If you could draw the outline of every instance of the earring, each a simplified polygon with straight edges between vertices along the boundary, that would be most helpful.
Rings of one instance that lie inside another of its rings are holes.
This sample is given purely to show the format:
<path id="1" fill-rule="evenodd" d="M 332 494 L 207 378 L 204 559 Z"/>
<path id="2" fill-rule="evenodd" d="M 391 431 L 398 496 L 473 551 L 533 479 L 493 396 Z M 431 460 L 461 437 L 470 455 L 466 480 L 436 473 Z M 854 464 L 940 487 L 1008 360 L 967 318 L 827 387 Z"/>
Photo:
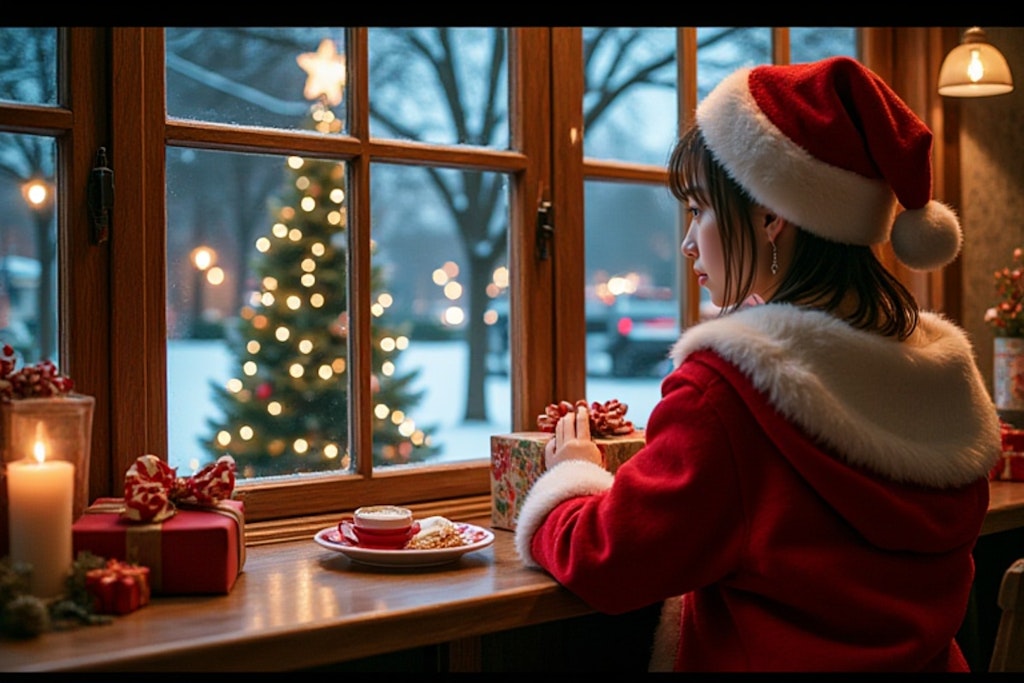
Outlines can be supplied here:
<path id="1" fill-rule="evenodd" d="M 770 268 L 772 275 L 776 275 L 779 269 L 777 247 L 773 240 L 772 242 L 770 242 L 772 253 L 771 264 Z"/>

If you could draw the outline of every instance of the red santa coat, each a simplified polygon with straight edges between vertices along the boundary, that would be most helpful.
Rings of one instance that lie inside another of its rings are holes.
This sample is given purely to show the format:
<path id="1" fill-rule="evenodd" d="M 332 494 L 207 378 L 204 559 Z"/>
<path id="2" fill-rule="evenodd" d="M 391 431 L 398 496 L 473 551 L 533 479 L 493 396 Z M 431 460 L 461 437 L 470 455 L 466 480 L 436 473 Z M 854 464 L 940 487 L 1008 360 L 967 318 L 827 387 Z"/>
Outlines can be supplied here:
<path id="1" fill-rule="evenodd" d="M 826 314 L 770 303 L 697 325 L 684 334 L 671 352 L 678 367 L 662 382 L 662 397 L 645 426 L 646 445 L 613 475 L 586 461 L 566 461 L 542 475 L 530 492 L 518 519 L 515 542 L 525 564 L 541 567 L 600 612 L 621 613 L 665 601 L 651 661 L 652 670 L 845 671 L 967 670 L 954 638 L 964 618 L 974 571 L 971 553 L 988 506 L 987 473 L 1000 453 L 999 421 L 962 330 L 939 316 L 923 312 L 918 330 L 904 343 L 857 330 Z"/>

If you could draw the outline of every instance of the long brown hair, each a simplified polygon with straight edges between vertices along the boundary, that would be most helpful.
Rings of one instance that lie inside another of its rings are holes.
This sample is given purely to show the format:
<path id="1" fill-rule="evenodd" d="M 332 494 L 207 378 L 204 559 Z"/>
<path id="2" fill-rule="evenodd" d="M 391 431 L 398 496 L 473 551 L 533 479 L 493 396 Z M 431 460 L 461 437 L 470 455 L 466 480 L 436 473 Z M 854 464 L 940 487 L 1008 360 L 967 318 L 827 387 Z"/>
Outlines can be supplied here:
<path id="1" fill-rule="evenodd" d="M 796 231 L 793 259 L 770 301 L 813 307 L 834 314 L 851 299 L 855 305 L 840 317 L 852 326 L 902 340 L 910 335 L 918 323 L 919 307 L 912 294 L 881 263 L 870 246 L 842 244 L 825 239 L 795 225 Z M 713 211 L 717 218 L 726 273 L 723 298 L 731 303 L 722 309 L 722 315 L 735 309 L 751 294 L 760 257 L 752 215 L 756 202 L 713 157 L 698 126 L 694 125 L 685 132 L 673 148 L 668 165 L 670 191 L 680 202 L 692 201 Z"/>

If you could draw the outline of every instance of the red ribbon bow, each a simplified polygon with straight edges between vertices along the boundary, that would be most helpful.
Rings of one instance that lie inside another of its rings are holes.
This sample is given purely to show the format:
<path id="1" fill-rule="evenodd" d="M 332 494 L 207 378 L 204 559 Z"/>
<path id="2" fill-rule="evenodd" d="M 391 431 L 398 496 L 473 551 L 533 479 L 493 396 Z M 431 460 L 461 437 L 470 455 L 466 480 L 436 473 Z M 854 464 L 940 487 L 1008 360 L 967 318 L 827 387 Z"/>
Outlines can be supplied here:
<path id="1" fill-rule="evenodd" d="M 160 522 L 176 514 L 176 503 L 184 503 L 202 506 L 215 506 L 219 501 L 231 498 L 235 482 L 235 460 L 229 455 L 223 456 L 216 461 L 204 467 L 191 477 L 176 477 L 176 470 L 154 455 L 139 456 L 126 473 L 124 492 L 125 508 L 121 517 L 140 522 Z"/>

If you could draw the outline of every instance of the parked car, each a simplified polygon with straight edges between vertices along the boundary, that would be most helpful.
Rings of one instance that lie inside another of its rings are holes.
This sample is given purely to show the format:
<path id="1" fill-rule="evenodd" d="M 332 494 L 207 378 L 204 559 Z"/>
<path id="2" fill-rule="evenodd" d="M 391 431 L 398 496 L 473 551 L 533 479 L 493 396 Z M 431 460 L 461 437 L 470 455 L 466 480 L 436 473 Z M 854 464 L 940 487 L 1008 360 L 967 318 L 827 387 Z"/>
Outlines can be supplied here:
<path id="1" fill-rule="evenodd" d="M 608 342 L 606 350 L 611 359 L 611 375 L 619 377 L 646 375 L 654 373 L 663 374 L 669 363 L 667 359 L 670 348 L 679 336 L 679 304 L 672 291 L 659 289 L 651 292 L 619 295 L 610 306 L 607 326 Z"/>

